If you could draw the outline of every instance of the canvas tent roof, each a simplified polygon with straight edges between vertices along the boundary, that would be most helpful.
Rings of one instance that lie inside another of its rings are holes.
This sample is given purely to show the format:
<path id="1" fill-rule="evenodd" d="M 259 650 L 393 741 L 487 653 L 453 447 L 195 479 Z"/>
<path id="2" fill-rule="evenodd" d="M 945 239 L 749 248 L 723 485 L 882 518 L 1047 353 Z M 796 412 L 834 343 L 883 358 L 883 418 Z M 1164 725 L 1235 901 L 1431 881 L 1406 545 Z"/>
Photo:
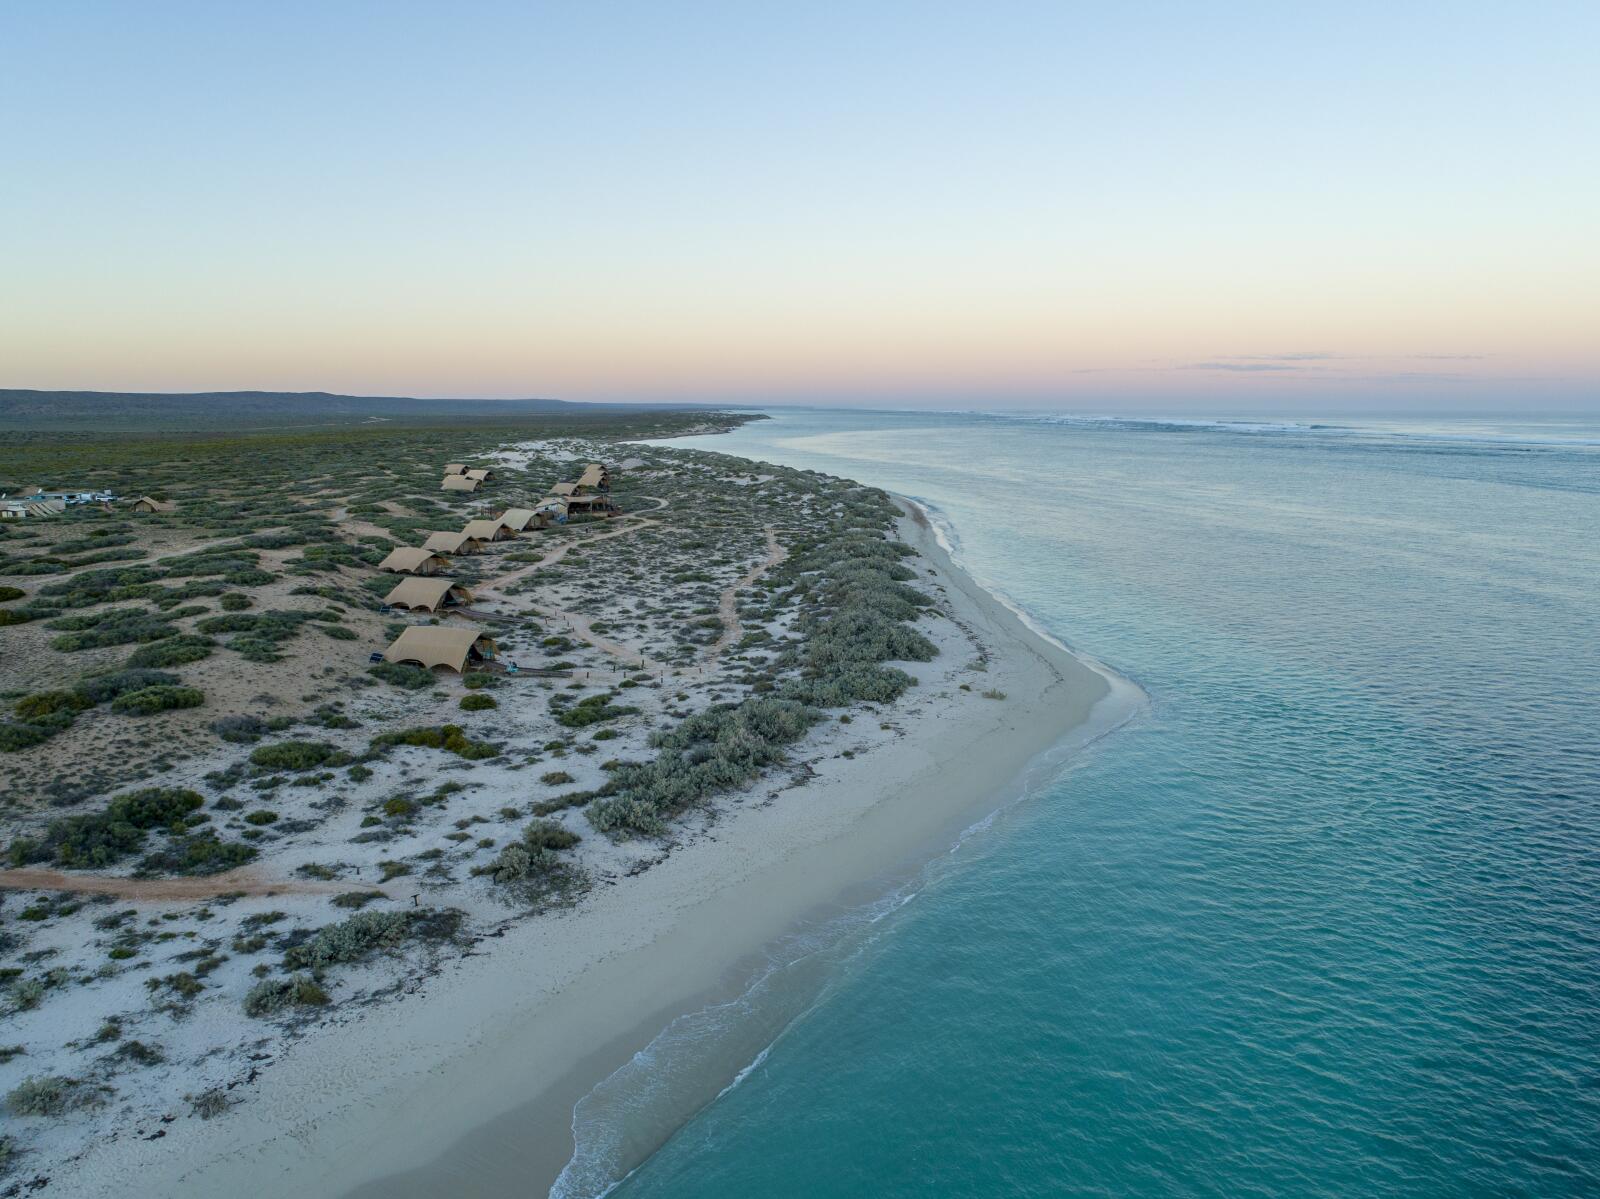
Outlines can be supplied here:
<path id="1" fill-rule="evenodd" d="M 435 570 L 448 565 L 447 561 L 428 548 L 400 547 L 391 551 L 379 565 L 379 569 L 387 571 L 409 573 L 431 573 Z"/>
<path id="2" fill-rule="evenodd" d="M 577 484 L 569 482 L 558 482 L 552 486 L 552 494 L 559 496 L 570 496 L 575 493 Z"/>
<path id="3" fill-rule="evenodd" d="M 429 668 L 443 665 L 462 673 L 475 652 L 481 657 L 494 655 L 495 643 L 475 629 L 427 625 L 407 627 L 383 654 L 385 660 L 394 663 L 413 663 Z"/>
<path id="4" fill-rule="evenodd" d="M 508 528 L 518 532 L 526 530 L 529 525 L 538 523 L 538 513 L 535 509 L 523 508 L 509 508 L 498 519 Z"/>
<path id="5" fill-rule="evenodd" d="M 606 482 L 607 476 L 604 467 L 597 463 L 591 463 L 586 466 L 577 483 L 577 487 L 599 488 Z"/>
<path id="6" fill-rule="evenodd" d="M 412 577 L 402 580 L 385 598 L 384 602 L 393 606 L 434 611 L 449 600 L 459 604 L 470 603 L 473 597 L 467 588 L 449 579 Z"/>
<path id="7" fill-rule="evenodd" d="M 490 541 L 500 539 L 507 532 L 507 526 L 500 520 L 478 519 L 467 522 L 462 531 L 464 535 L 484 541 Z"/>
<path id="8" fill-rule="evenodd" d="M 445 475 L 454 475 L 463 473 L 465 469 L 464 464 L 458 463 L 445 464 L 444 471 Z"/>
<path id="9" fill-rule="evenodd" d="M 463 532 L 435 532 L 428 537 L 424 543 L 424 549 L 439 553 L 476 553 L 481 551 L 482 547 L 481 541 Z"/>
<path id="10" fill-rule="evenodd" d="M 493 474 L 491 470 L 479 468 L 465 471 L 465 475 L 467 478 L 479 481 L 485 481 L 493 478 Z"/>
<path id="11" fill-rule="evenodd" d="M 161 513 L 176 512 L 176 504 L 170 502 L 157 500 L 147 496 L 142 496 L 133 502 L 132 506 L 133 510 Z"/>
<path id="12" fill-rule="evenodd" d="M 456 491 L 464 491 L 469 492 L 476 491 L 479 485 L 479 480 L 464 475 L 454 474 L 445 476 L 442 483 L 442 489 Z"/>

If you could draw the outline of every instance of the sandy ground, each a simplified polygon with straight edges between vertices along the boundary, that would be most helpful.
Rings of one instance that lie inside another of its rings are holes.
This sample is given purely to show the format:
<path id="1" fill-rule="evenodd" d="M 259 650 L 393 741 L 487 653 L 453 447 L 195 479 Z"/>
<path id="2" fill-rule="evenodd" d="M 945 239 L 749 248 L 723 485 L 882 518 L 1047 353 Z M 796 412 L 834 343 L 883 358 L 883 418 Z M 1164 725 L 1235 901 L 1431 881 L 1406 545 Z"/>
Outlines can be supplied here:
<path id="1" fill-rule="evenodd" d="M 923 682 L 892 713 L 907 731 L 859 756 L 819 756 L 807 781 L 731 807 L 654 868 L 596 889 L 571 911 L 508 928 L 491 949 L 448 963 L 419 989 L 290 1046 L 257 1081 L 253 1099 L 211 1121 L 178 1121 L 161 1140 L 116 1139 L 99 1143 L 55 1179 L 75 1196 L 389 1196 L 544 1194 L 572 1153 L 572 1105 L 652 1038 L 668 1020 L 728 986 L 755 953 L 808 915 L 932 855 L 1005 796 L 1042 756 L 1054 758 L 1124 720 L 1140 702 L 1139 692 L 1033 633 L 1018 617 L 952 565 L 923 521 L 907 519 L 901 533 L 927 556 L 922 564 L 969 646 L 989 656 L 984 682 L 1005 696 L 991 701 L 951 686 L 950 663 L 908 667 Z"/>

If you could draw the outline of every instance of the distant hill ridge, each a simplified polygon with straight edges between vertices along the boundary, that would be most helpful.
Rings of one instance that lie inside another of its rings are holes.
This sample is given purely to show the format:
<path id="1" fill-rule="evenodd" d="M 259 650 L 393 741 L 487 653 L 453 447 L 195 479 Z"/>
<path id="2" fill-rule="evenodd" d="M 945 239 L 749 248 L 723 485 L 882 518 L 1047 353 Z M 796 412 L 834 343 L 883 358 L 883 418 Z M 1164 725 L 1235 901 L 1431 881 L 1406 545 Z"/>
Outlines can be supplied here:
<path id="1" fill-rule="evenodd" d="M 107 430 L 159 427 L 236 428 L 253 425 L 336 424 L 365 419 L 474 418 L 553 414 L 576 417 L 645 410 L 662 411 L 666 406 L 627 404 L 597 404 L 542 398 L 502 400 L 356 396 L 319 392 L 280 392 L 246 391 L 183 393 L 142 393 L 0 389 L 0 426 L 67 429 L 80 427 Z"/>

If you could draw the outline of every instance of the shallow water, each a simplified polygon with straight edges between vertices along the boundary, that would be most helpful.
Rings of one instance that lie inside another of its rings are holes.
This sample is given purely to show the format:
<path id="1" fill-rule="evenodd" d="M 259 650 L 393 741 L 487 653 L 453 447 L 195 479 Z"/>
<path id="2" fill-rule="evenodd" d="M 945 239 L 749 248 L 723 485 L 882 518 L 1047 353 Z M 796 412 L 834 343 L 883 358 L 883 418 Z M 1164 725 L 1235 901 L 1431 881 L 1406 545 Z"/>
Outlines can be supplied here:
<path id="1" fill-rule="evenodd" d="M 1138 680 L 1152 696 L 1148 713 L 985 826 L 832 960 L 817 995 L 749 1069 L 614 1192 L 621 1199 L 736 1196 L 1124 1196 L 1571 1195 L 1600 1193 L 1600 600 L 1600 427 L 1587 423 L 1244 424 L 791 411 L 695 446 L 847 475 L 926 500 L 948 523 L 960 558 L 1050 632 Z"/>

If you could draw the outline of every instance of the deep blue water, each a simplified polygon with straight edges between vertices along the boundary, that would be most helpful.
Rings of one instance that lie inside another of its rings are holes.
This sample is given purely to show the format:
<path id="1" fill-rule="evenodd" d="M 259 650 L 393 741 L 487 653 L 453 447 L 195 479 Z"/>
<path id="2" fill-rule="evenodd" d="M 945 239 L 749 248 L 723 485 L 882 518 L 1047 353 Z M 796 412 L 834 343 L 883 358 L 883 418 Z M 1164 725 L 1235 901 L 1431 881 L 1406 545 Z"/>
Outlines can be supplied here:
<path id="1" fill-rule="evenodd" d="M 694 445 L 845 475 L 925 499 L 950 522 L 961 559 L 1054 634 L 1140 682 L 1150 709 L 964 844 L 837 974 L 745 1078 L 689 1123 L 615 1192 L 630 1199 L 778 1196 L 1561 1196 L 1600 1193 L 1600 426 L 1341 429 L 797 411 Z"/>

